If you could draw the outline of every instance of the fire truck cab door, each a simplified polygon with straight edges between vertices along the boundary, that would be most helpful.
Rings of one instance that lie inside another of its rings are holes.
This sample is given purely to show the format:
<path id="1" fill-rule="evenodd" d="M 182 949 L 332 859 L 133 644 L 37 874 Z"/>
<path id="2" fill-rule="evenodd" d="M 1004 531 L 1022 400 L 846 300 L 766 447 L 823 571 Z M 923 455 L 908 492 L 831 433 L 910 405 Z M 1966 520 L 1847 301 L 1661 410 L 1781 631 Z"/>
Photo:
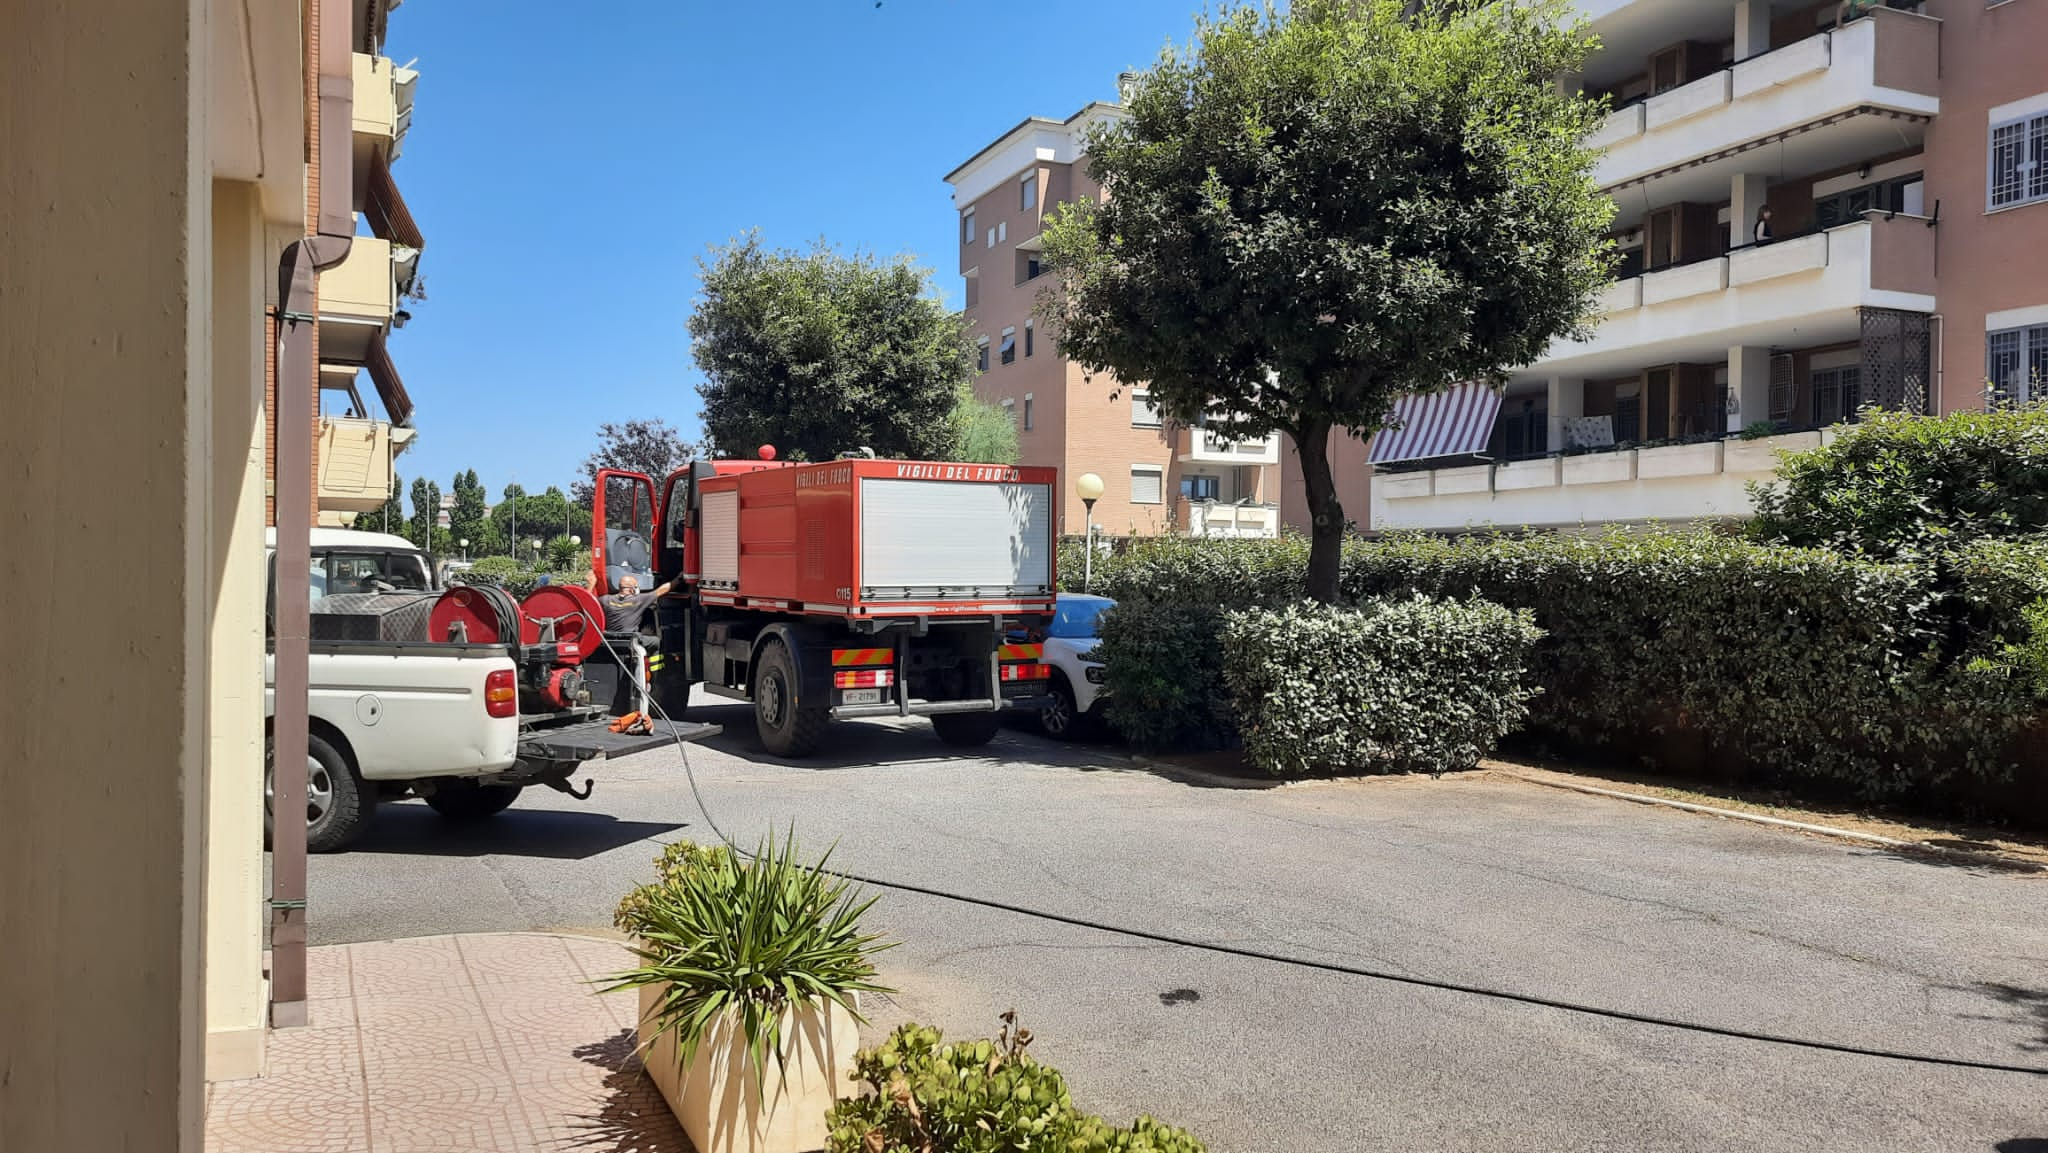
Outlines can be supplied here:
<path id="1" fill-rule="evenodd" d="M 661 506 L 662 534 L 656 556 L 657 575 L 660 581 L 695 580 L 694 535 L 694 511 L 691 506 L 693 466 L 687 465 L 666 477 Z"/>
<path id="2" fill-rule="evenodd" d="M 656 542 L 660 540 L 660 515 L 652 479 L 645 474 L 620 470 L 600 469 L 594 479 L 591 552 L 593 576 L 600 596 L 615 591 L 621 579 L 628 574 L 634 575 L 644 590 L 654 587 Z"/>

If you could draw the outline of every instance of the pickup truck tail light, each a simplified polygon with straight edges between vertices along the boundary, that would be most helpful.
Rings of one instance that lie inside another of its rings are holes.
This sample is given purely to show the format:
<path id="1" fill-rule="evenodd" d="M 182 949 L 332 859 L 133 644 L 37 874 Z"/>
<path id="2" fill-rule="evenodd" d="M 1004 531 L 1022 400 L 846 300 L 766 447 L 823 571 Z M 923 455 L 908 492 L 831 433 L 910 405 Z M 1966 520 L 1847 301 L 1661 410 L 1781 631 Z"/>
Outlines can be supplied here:
<path id="1" fill-rule="evenodd" d="M 491 672 L 487 676 L 484 695 L 487 715 L 493 718 L 514 717 L 517 713 L 517 689 L 514 670 L 505 669 Z"/>

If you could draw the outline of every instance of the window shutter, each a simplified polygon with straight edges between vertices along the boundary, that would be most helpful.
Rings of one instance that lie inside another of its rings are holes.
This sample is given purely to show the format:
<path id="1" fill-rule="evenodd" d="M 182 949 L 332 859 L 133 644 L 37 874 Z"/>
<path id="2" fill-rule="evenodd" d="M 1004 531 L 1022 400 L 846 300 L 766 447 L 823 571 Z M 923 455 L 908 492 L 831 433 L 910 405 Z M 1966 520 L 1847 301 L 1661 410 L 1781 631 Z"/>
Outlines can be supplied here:
<path id="1" fill-rule="evenodd" d="M 1769 418 L 1773 421 L 1790 421 L 1793 417 L 1796 395 L 1796 384 L 1794 358 L 1789 354 L 1778 354 L 1770 357 Z"/>
<path id="2" fill-rule="evenodd" d="M 1156 409 L 1151 402 L 1148 393 L 1135 390 L 1132 394 L 1132 409 L 1131 422 L 1134 427 L 1158 427 L 1161 423 L 1161 419 Z"/>
<path id="3" fill-rule="evenodd" d="M 1133 504 L 1163 504 L 1163 472 L 1154 470 L 1142 470 L 1133 468 L 1131 475 L 1131 500 Z"/>

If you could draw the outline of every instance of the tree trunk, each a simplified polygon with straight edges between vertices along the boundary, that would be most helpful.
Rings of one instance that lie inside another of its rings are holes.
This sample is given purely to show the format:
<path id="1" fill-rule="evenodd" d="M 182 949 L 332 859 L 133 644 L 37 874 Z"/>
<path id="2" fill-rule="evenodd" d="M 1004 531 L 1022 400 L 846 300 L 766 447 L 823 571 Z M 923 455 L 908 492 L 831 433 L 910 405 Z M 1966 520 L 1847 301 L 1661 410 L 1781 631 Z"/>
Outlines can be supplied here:
<path id="1" fill-rule="evenodd" d="M 1329 442 L 1332 426 L 1328 420 L 1308 420 L 1292 433 L 1303 473 L 1307 503 L 1312 517 L 1311 549 L 1306 590 L 1311 599 L 1332 605 L 1339 599 L 1341 550 L 1346 520 L 1336 490 L 1329 458 Z"/>

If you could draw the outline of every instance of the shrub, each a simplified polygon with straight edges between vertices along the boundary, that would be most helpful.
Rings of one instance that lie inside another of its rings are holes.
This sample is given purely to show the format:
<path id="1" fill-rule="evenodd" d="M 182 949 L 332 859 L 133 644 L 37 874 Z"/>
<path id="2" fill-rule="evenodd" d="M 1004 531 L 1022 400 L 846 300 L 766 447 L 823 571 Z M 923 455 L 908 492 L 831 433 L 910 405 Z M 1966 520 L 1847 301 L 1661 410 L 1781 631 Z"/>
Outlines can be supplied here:
<path id="1" fill-rule="evenodd" d="M 872 1091 L 837 1103 L 829 1115 L 828 1153 L 1005 1153 L 1040 1149 L 1062 1153 L 1203 1153 L 1203 1146 L 1190 1135 L 1143 1116 L 1128 1130 L 1075 1111 L 1064 1078 L 1057 1070 L 1034 1060 L 1026 1051 L 1031 1032 L 1016 1027 L 1014 1012 L 1003 1014 L 1004 1025 L 997 1039 L 947 1044 L 938 1029 L 907 1023 L 879 1045 L 859 1053 L 853 1074 Z"/>
<path id="2" fill-rule="evenodd" d="M 1130 598 L 1119 602 L 1098 619 L 1098 658 L 1104 665 L 1106 719 L 1116 732 L 1138 749 L 1221 748 L 1236 739 L 1224 689 L 1220 636 L 1225 615 L 1215 604 Z"/>
<path id="3" fill-rule="evenodd" d="M 1368 771 L 1446 771 L 1470 768 L 1502 738 L 1520 726 L 1534 692 L 1522 683 L 1530 651 L 1541 634 L 1527 610 L 1513 611 L 1482 601 L 1453 602 L 1417 596 L 1369 603 L 1358 609 L 1303 604 L 1280 610 L 1251 610 L 1230 614 L 1222 639 L 1225 678 L 1247 755 L 1252 762 L 1274 775 Z"/>
<path id="4" fill-rule="evenodd" d="M 1795 545 L 1829 547 L 1888 558 L 1976 538 L 2022 535 L 2048 529 L 2048 405 L 1982 412 L 1958 412 L 1935 418 L 1871 410 L 1826 446 L 1787 457 L 1772 483 L 1754 486 L 1758 515 L 1749 528 L 1756 539 Z"/>

